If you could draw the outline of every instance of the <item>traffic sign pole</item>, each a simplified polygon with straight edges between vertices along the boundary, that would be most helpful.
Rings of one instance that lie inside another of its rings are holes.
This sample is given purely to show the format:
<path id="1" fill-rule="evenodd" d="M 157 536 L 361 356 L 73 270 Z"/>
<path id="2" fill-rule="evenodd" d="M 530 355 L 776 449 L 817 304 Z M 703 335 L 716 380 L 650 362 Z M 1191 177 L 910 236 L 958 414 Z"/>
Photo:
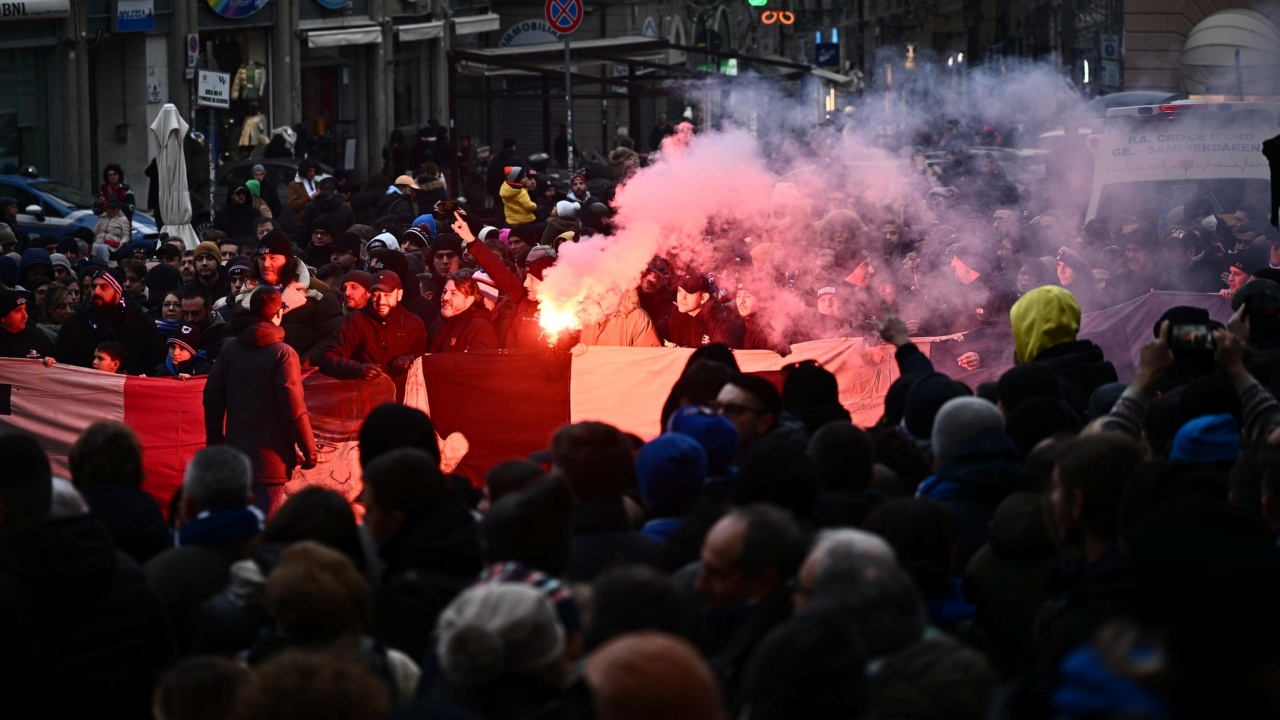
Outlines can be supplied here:
<path id="1" fill-rule="evenodd" d="M 547 22 L 564 37 L 565 59 L 564 63 L 568 163 L 570 167 L 565 169 L 571 170 L 574 163 L 574 133 L 570 35 L 580 25 L 585 12 L 583 0 L 546 0 L 544 11 Z"/>
<path id="2" fill-rule="evenodd" d="M 572 83 L 570 67 L 571 55 L 569 34 L 564 36 L 565 60 L 566 108 L 567 138 L 567 161 L 570 167 L 566 169 L 572 173 L 574 162 L 574 132 L 573 109 Z"/>

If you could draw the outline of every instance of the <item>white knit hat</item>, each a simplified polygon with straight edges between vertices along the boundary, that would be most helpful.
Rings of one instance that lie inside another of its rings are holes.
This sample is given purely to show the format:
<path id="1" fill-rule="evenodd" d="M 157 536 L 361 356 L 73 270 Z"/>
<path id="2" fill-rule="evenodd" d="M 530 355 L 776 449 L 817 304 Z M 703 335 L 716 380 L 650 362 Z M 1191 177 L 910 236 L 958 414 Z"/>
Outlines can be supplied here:
<path id="1" fill-rule="evenodd" d="M 510 583 L 473 586 L 457 597 L 440 615 L 436 625 L 437 651 L 443 671 L 450 680 L 462 686 L 475 687 L 487 684 L 505 673 L 531 672 L 547 666 L 562 656 L 564 648 L 564 633 L 552 605 L 541 593 L 526 585 Z"/>
<path id="2" fill-rule="evenodd" d="M 576 213 L 581 207 L 580 203 L 564 200 L 556 202 L 556 213 L 558 217 L 574 217 Z"/>

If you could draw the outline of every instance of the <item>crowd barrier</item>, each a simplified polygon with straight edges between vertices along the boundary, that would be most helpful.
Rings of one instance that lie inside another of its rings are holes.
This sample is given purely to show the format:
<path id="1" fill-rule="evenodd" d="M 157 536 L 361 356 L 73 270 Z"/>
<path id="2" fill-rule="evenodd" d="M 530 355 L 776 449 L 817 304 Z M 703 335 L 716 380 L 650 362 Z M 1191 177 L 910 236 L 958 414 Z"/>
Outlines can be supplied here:
<path id="1" fill-rule="evenodd" d="M 647 439 L 659 434 L 661 407 L 693 350 L 658 348 L 578 347 L 569 355 L 493 352 L 426 355 L 411 370 L 404 402 L 431 414 L 439 436 L 444 467 L 479 483 L 488 467 L 545 448 L 552 433 L 563 424 L 597 419 Z M 48 369 L 35 360 L 0 359 L 0 427 L 18 428 L 34 434 L 48 452 L 57 474 L 67 475 L 67 456 L 77 436 L 95 421 L 115 421 L 131 426 L 143 440 L 146 489 L 165 506 L 179 486 L 184 465 L 204 444 L 202 394 L 205 381 L 126 377 L 58 364 Z M 296 472 L 291 489 L 319 483 L 355 500 L 361 488 L 356 440 L 360 423 L 371 409 L 395 398 L 391 380 L 339 381 L 309 370 L 302 383 L 321 455 L 316 469 Z M 881 415 L 884 396 L 898 374 L 892 346 L 859 338 L 800 343 L 785 357 L 766 351 L 740 351 L 734 354 L 743 372 L 772 376 L 787 363 L 815 359 L 837 376 L 841 401 L 858 425 L 873 425 Z M 1229 302 L 1213 294 L 1153 293 L 1116 307 L 1084 315 L 1080 336 L 1100 345 L 1123 381 L 1133 376 L 1141 346 L 1152 337 L 1152 327 L 1166 310 L 1179 304 L 1204 308 L 1221 323 L 1231 317 Z M 975 345 L 968 335 L 915 340 L 940 371 L 973 387 L 996 378 L 1013 364 L 1013 348 L 990 345 L 978 370 L 963 370 L 955 360 Z"/>

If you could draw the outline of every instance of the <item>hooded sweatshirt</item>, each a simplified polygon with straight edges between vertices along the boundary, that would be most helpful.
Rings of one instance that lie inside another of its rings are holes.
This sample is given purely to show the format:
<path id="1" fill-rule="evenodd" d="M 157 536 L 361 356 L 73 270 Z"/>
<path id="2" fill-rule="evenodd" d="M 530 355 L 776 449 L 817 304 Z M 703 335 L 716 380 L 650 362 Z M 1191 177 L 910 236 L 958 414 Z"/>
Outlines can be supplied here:
<path id="1" fill-rule="evenodd" d="M 1035 362 L 1046 366 L 1060 382 L 1062 398 L 1079 414 L 1084 415 L 1093 391 L 1103 385 L 1118 380 L 1114 366 L 1106 360 L 1100 348 L 1090 341 L 1076 339 L 1081 319 L 1080 308 L 1073 295 L 1065 288 L 1050 285 L 1033 289 L 1015 303 L 1010 313 L 1016 351 L 1016 359 L 1019 364 Z"/>

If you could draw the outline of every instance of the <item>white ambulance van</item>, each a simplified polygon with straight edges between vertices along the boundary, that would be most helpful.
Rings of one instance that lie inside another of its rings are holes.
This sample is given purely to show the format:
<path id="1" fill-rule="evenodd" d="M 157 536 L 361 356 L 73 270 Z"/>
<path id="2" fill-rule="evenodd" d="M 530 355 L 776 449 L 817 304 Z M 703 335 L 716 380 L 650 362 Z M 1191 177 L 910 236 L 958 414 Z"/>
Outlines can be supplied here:
<path id="1" fill-rule="evenodd" d="M 1153 212 L 1162 224 L 1173 209 L 1203 198 L 1215 213 L 1231 212 L 1242 203 L 1269 207 L 1270 169 L 1261 147 L 1264 141 L 1280 134 L 1280 103 L 1180 101 L 1168 104 L 1108 109 L 1103 131 L 1092 133 L 1086 142 L 1095 160 L 1087 219 L 1143 216 Z"/>

